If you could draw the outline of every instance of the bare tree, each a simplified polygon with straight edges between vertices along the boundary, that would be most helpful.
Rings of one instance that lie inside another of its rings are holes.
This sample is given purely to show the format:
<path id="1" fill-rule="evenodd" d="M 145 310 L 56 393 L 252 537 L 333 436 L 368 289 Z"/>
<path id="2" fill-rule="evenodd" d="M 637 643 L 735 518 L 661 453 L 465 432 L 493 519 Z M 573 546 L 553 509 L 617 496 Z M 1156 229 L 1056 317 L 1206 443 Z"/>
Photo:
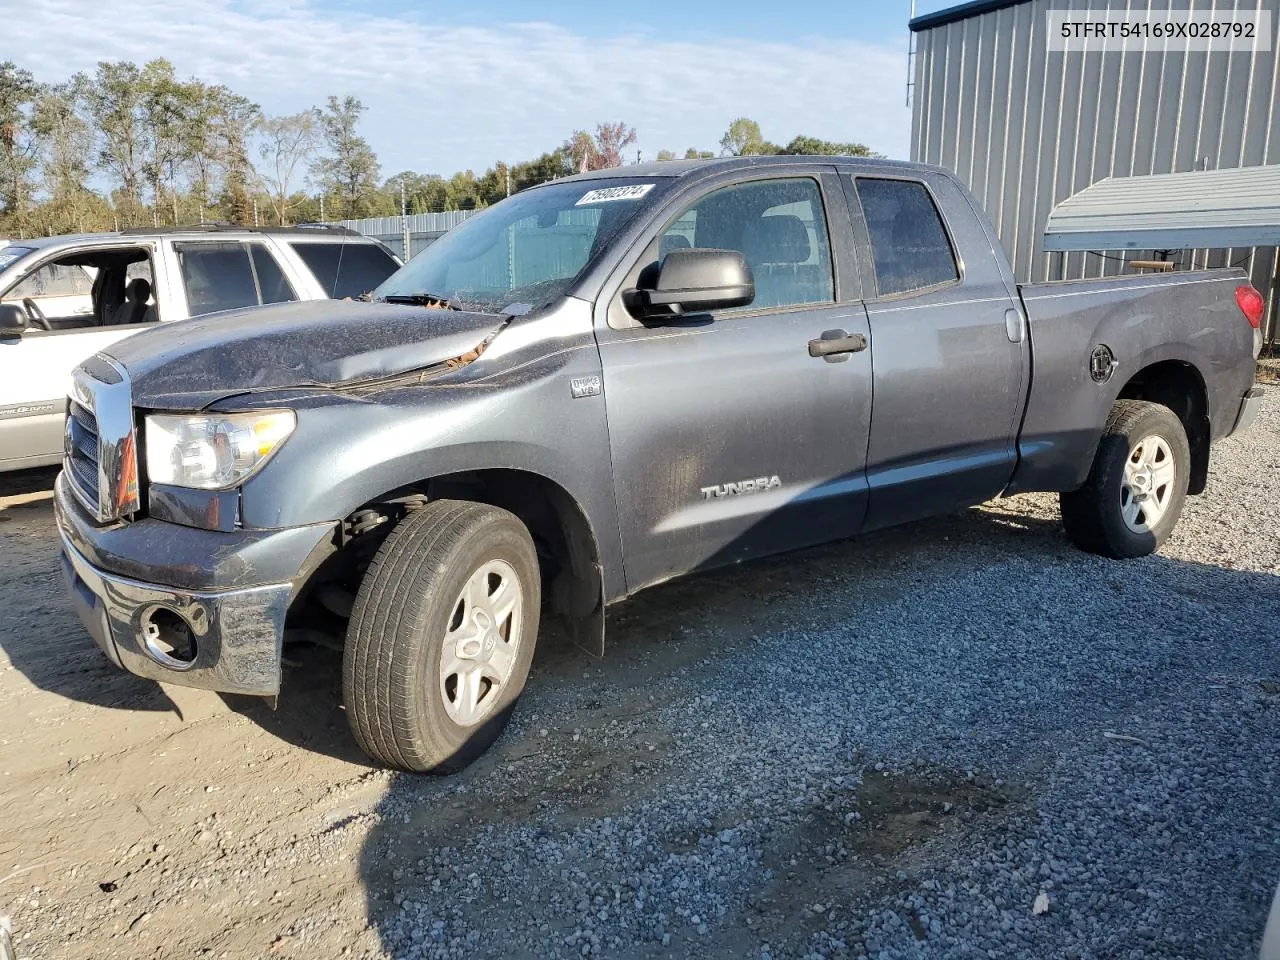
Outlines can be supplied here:
<path id="1" fill-rule="evenodd" d="M 257 170 L 258 178 L 269 195 L 277 221 L 282 226 L 286 225 L 291 205 L 291 185 L 301 178 L 314 156 L 320 141 L 318 124 L 313 109 L 295 114 L 264 118 L 259 127 L 258 151 L 263 165 Z"/>

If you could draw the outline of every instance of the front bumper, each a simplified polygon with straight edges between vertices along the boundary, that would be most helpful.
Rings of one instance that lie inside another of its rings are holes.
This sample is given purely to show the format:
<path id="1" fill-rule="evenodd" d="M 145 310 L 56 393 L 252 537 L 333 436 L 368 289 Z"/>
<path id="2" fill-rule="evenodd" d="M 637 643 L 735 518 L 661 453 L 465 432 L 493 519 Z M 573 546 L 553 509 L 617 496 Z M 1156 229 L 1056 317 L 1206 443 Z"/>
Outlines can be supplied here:
<path id="1" fill-rule="evenodd" d="M 1256 419 L 1261 407 L 1261 402 L 1264 391 L 1259 387 L 1253 387 L 1246 392 L 1243 398 L 1236 422 L 1231 432 L 1236 433 L 1248 429 Z"/>
<path id="2" fill-rule="evenodd" d="M 107 529 L 93 525 L 59 476 L 54 506 L 62 542 L 62 565 L 75 610 L 95 642 L 115 665 L 142 677 L 221 692 L 272 695 L 279 693 L 281 654 L 285 620 L 296 587 L 333 530 L 328 524 L 272 531 L 209 532 L 151 519 Z M 172 621 L 180 617 L 190 635 L 192 656 L 177 660 L 157 639 L 155 624 Z M 122 574 L 140 569 L 152 571 L 145 579 Z"/>

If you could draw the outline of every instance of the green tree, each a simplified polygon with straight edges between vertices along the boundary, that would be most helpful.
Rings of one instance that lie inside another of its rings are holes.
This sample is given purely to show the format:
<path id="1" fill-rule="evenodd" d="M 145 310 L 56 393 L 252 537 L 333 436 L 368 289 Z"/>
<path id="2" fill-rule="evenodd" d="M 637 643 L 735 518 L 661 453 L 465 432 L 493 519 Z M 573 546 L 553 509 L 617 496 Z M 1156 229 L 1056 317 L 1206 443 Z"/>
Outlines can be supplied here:
<path id="1" fill-rule="evenodd" d="M 402 186 L 406 209 L 409 214 L 443 211 L 447 190 L 441 176 L 434 174 L 421 174 L 411 171 L 403 171 L 387 179 L 381 189 L 393 203 L 395 213 L 400 214 L 401 192 Z"/>
<path id="2" fill-rule="evenodd" d="M 657 162 L 671 161 L 676 159 L 676 154 L 672 151 L 667 149 L 663 149 L 658 151 L 655 158 Z"/>
<path id="3" fill-rule="evenodd" d="M 779 152 L 779 148 L 763 138 L 759 125 L 756 121 L 743 116 L 732 121 L 720 142 L 722 154 L 734 156 L 775 154 Z"/>
<path id="4" fill-rule="evenodd" d="M 115 205 L 126 225 L 139 224 L 144 210 L 141 193 L 149 152 L 143 114 L 143 87 L 140 70 L 135 64 L 125 61 L 112 62 L 100 61 L 93 74 L 78 73 L 71 79 L 76 97 L 82 105 L 95 136 L 97 165 L 116 183 L 119 200 Z"/>
<path id="5" fill-rule="evenodd" d="M 11 61 L 0 62 L 0 212 L 8 219 L 21 224 L 26 213 L 31 191 L 31 179 L 37 164 L 38 138 L 31 122 L 31 115 L 40 88 L 29 71 L 18 67 Z"/>
<path id="6" fill-rule="evenodd" d="M 689 147 L 684 154 L 684 159 L 712 159 L 717 155 L 712 151 L 701 151 L 693 147 Z"/>
<path id="7" fill-rule="evenodd" d="M 74 93 L 68 84 L 44 88 L 37 97 L 32 115 L 32 123 L 41 145 L 40 155 L 41 187 L 45 200 L 35 212 L 36 226 L 41 232 L 56 233 L 104 229 L 111 224 L 109 209 L 105 201 L 88 187 L 90 172 L 88 162 L 93 146 L 92 133 L 84 119 L 77 113 Z"/>
<path id="8" fill-rule="evenodd" d="M 852 142 L 845 143 L 828 141 L 805 135 L 798 135 L 778 151 L 782 154 L 797 155 L 810 155 L 872 157 L 877 155 L 862 143 Z"/>
<path id="9" fill-rule="evenodd" d="M 277 223 L 282 226 L 289 223 L 295 195 L 296 184 L 311 162 L 319 143 L 319 129 L 313 109 L 295 114 L 262 118 L 258 128 L 258 152 L 261 164 L 258 170 L 258 179 L 268 196 Z"/>
<path id="10" fill-rule="evenodd" d="M 573 174 L 576 170 L 571 157 L 561 148 L 543 154 L 532 160 L 517 164 L 512 168 L 512 193 L 523 189 Z"/>
<path id="11" fill-rule="evenodd" d="M 342 99 L 330 95 L 325 109 L 315 111 L 327 151 L 314 166 L 322 189 L 340 199 L 342 217 L 353 218 L 365 215 L 372 194 L 376 192 L 380 168 L 375 153 L 365 139 L 357 133 L 357 126 L 365 108 L 359 99 L 349 95 Z"/>

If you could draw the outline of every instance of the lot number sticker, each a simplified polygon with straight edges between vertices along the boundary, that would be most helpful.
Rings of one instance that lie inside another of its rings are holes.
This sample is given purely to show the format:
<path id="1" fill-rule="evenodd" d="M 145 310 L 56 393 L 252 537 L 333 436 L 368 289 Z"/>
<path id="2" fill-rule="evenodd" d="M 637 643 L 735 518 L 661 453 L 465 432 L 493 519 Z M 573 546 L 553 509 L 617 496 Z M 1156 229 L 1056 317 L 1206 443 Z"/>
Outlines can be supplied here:
<path id="1" fill-rule="evenodd" d="M 614 201 L 639 199 L 646 195 L 653 187 L 654 183 L 647 183 L 595 189 L 589 191 L 576 202 L 575 206 Z"/>

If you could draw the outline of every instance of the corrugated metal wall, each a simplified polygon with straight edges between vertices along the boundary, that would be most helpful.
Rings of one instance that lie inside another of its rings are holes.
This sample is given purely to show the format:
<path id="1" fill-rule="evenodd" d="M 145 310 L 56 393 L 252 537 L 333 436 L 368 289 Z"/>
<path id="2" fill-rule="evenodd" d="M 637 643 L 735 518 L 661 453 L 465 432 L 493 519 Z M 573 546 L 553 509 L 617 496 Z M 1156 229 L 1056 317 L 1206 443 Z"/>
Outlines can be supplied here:
<path id="1" fill-rule="evenodd" d="M 456 226 L 475 213 L 475 209 L 457 211 L 435 212 L 410 215 L 347 220 L 330 222 L 353 230 L 363 235 L 377 239 L 386 244 L 406 261 L 424 249 L 446 232 Z M 409 249 L 405 250 L 405 237 L 406 227 L 409 234 Z"/>
<path id="2" fill-rule="evenodd" d="M 1110 41 L 1107 52 L 1067 54 L 1047 51 L 1047 13 L 1051 9 L 1080 11 L 1081 19 L 1102 19 L 1107 11 L 1146 9 L 1147 4 L 1101 0 L 1030 0 L 917 33 L 911 158 L 952 169 L 966 182 L 991 216 L 1020 280 L 1096 277 L 1122 271 L 1122 262 L 1089 253 L 1045 254 L 1040 241 L 1047 215 L 1055 204 L 1101 178 L 1280 163 L 1280 102 L 1276 42 L 1269 54 L 1163 51 L 1142 41 Z M 1249 250 L 1200 251 L 1179 253 L 1188 267 L 1237 263 L 1249 270 L 1254 284 L 1268 297 L 1271 338 L 1280 332 L 1276 248 Z M 1272 11 L 1272 25 L 1280 21 L 1280 0 L 1190 0 L 1182 5 L 1198 11 L 1253 9 Z"/>

